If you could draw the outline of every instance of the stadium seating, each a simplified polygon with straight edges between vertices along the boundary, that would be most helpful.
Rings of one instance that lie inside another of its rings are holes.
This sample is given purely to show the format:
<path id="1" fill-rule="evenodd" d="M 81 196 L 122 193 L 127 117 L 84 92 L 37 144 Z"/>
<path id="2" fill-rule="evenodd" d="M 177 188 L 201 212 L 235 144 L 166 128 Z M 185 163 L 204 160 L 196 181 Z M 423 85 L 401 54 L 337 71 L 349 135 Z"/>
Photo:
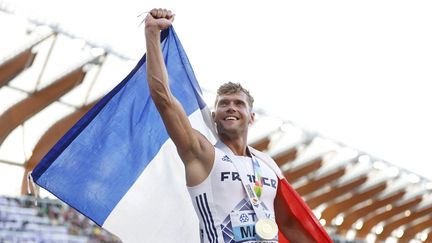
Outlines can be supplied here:
<path id="1" fill-rule="evenodd" d="M 72 208 L 57 200 L 51 199 L 38 199 L 26 196 L 15 197 L 10 197 L 0 196 L 0 242 L 66 242 L 73 243 L 96 242 L 121 242 L 117 238 L 108 232 L 102 229 Z"/>

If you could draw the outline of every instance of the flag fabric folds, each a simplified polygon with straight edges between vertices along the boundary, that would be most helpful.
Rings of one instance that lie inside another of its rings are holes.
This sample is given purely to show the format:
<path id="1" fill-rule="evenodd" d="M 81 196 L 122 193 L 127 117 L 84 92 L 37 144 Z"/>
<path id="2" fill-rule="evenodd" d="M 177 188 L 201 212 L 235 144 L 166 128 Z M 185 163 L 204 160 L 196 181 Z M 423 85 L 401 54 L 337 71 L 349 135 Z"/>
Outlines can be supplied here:
<path id="1" fill-rule="evenodd" d="M 99 102 L 76 124 L 64 136 L 46 155 L 32 173 L 33 180 L 41 186 L 100 225 L 117 235 L 125 242 L 194 242 L 198 240 L 198 219 L 195 214 L 186 186 L 183 165 L 164 127 L 160 116 L 150 96 L 146 76 L 145 55 L 128 76 Z M 183 106 L 194 128 L 210 138 L 214 137 L 205 124 L 206 115 L 210 114 L 201 97 L 201 91 L 186 55 L 173 28 L 161 32 L 161 46 L 169 77 L 171 90 Z"/>
<path id="2" fill-rule="evenodd" d="M 102 227 L 117 235 L 124 242 L 199 242 L 198 220 L 186 187 L 184 168 L 175 148 L 166 131 L 161 118 L 151 98 L 146 78 L 145 54 L 128 76 L 103 98 L 78 122 L 63 136 L 41 161 L 31 174 L 35 183 L 49 191 L 61 200 L 73 207 Z M 161 47 L 168 73 L 171 91 L 183 106 L 193 127 L 206 136 L 214 144 L 216 140 L 209 110 L 202 98 L 202 93 L 187 57 L 173 27 L 161 32 Z M 299 196 L 289 195 L 283 198 L 290 204 L 290 200 L 300 200 L 304 205 L 301 213 L 295 215 L 299 221 L 303 221 L 307 231 L 311 233 L 318 242 L 326 242 L 325 232 Z M 290 194 L 295 192 L 291 189 L 277 191 Z"/>

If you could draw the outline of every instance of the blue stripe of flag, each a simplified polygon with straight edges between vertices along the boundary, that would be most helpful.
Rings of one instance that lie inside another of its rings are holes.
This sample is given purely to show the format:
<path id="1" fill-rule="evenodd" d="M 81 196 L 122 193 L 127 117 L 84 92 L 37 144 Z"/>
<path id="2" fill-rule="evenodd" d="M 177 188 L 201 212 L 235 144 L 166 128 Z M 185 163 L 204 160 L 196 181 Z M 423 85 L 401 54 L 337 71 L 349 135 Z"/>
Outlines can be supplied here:
<path id="1" fill-rule="evenodd" d="M 48 153 L 34 170 L 32 175 L 35 182 L 100 225 L 104 223 L 109 214 L 156 155 L 162 146 L 169 138 L 161 119 L 150 96 L 146 76 L 145 55 L 133 70 L 123 81 L 104 97 L 76 124 L 68 131 Z M 197 110 L 205 107 L 199 86 L 187 57 L 173 28 L 161 32 L 162 51 L 167 68 L 170 82 L 170 89 L 185 109 L 188 116 Z"/>

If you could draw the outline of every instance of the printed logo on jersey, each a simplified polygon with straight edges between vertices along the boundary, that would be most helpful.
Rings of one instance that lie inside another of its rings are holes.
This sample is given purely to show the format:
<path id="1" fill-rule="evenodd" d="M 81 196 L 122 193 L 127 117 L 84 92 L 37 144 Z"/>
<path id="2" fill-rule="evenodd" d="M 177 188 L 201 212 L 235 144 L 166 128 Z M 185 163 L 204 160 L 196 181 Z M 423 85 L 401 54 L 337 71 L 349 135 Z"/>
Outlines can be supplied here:
<path id="1" fill-rule="evenodd" d="M 224 157 L 223 156 L 221 160 L 223 161 L 232 163 L 231 159 L 226 155 Z"/>
<path id="2" fill-rule="evenodd" d="M 242 181 L 238 172 L 230 171 L 222 171 L 220 177 L 222 182 L 225 181 L 229 180 L 230 181 Z M 273 179 L 266 177 L 262 176 L 264 177 L 261 177 L 261 181 L 263 185 L 264 186 L 271 187 L 275 189 L 277 188 L 277 181 L 274 179 Z M 256 180 L 256 176 L 254 175 L 247 174 L 248 179 L 250 183 L 254 183 Z"/>
<path id="3" fill-rule="evenodd" d="M 248 214 L 242 213 L 239 218 L 239 221 L 243 223 L 248 222 L 249 221 L 249 217 L 246 215 Z"/>

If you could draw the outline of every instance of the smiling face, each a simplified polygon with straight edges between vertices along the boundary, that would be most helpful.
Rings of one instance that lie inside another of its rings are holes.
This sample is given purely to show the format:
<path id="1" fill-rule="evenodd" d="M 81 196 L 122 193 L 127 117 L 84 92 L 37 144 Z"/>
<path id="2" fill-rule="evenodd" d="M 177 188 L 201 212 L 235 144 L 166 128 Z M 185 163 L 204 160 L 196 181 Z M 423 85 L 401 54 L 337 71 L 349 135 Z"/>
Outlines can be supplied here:
<path id="1" fill-rule="evenodd" d="M 218 95 L 215 106 L 215 110 L 212 114 L 219 136 L 234 139 L 240 136 L 247 136 L 248 126 L 253 123 L 254 119 L 254 114 L 251 110 L 251 107 L 249 106 L 248 97 L 245 93 L 240 91 L 240 92 L 229 94 L 224 94 Z"/>

